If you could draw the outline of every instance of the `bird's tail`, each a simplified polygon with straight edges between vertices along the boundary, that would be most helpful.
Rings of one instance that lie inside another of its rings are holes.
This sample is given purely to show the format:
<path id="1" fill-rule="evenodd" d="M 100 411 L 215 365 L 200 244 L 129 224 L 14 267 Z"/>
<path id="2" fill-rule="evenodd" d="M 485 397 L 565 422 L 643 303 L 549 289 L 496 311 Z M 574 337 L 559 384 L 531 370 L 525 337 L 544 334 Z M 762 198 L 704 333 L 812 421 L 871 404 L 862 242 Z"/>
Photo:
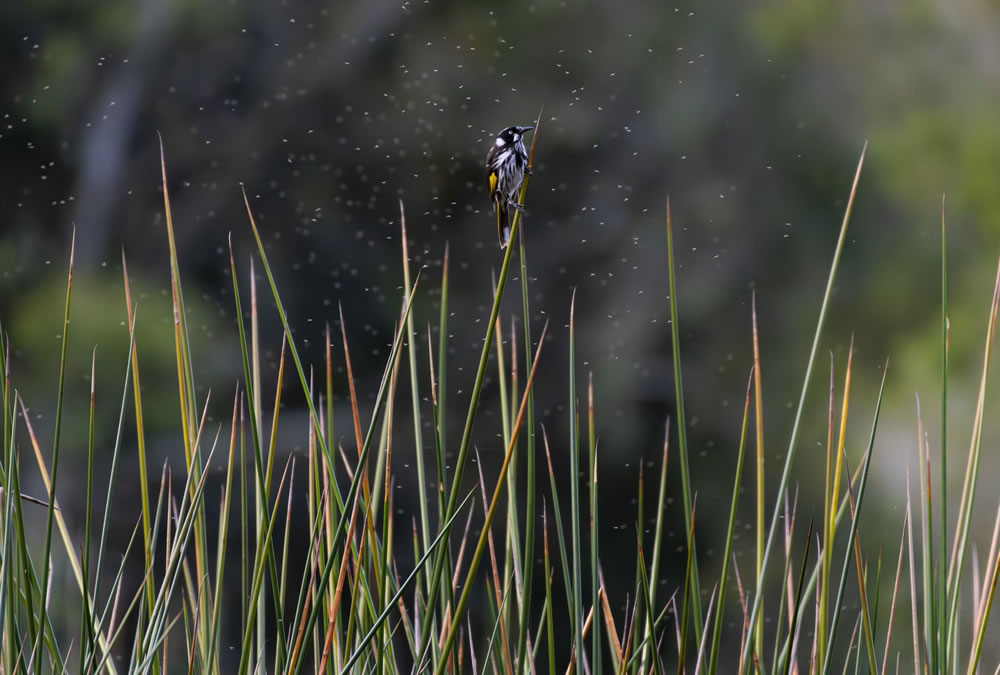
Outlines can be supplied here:
<path id="1" fill-rule="evenodd" d="M 502 199 L 496 202 L 495 206 L 497 218 L 497 225 L 500 248 L 503 249 L 507 246 L 510 234 L 510 228 L 511 226 L 509 205 Z"/>

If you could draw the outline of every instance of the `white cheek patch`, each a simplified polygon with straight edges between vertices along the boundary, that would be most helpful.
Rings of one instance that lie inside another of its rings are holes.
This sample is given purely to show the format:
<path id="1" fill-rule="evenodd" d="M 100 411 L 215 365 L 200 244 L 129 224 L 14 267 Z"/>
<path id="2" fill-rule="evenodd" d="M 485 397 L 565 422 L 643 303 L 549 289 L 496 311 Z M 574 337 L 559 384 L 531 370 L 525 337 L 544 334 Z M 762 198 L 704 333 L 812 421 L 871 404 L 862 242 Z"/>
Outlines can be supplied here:
<path id="1" fill-rule="evenodd" d="M 513 140 L 515 143 L 519 141 L 520 139 L 520 134 L 514 134 L 513 139 Z"/>
<path id="2" fill-rule="evenodd" d="M 505 143 L 505 142 L 502 138 L 498 137 L 495 142 L 496 147 L 501 147 L 506 144 Z"/>

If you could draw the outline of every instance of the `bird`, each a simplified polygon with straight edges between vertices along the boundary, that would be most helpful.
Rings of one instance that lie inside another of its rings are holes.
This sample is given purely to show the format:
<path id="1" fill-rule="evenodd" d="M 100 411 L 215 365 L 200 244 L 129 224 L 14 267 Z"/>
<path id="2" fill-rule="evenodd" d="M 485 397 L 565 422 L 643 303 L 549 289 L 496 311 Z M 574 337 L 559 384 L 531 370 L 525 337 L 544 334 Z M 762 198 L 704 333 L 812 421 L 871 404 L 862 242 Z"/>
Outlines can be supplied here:
<path id="1" fill-rule="evenodd" d="M 489 174 L 489 192 L 496 214 L 499 243 L 501 250 L 507 246 L 511 227 L 511 207 L 523 213 L 523 206 L 517 202 L 517 195 L 526 174 L 531 174 L 528 165 L 528 155 L 523 140 L 523 135 L 534 128 L 533 126 L 515 126 L 507 127 L 499 132 L 486 158 L 486 164 Z"/>

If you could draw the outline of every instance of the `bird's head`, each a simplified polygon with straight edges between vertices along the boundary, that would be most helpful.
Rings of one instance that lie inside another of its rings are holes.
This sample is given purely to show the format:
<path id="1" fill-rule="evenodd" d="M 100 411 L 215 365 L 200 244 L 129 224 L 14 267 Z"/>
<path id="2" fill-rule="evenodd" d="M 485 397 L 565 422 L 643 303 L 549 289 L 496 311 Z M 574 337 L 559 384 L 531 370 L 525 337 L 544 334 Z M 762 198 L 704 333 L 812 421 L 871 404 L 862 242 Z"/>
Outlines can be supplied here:
<path id="1" fill-rule="evenodd" d="M 515 126 L 504 128 L 498 135 L 496 139 L 496 145 L 501 146 L 513 144 L 517 143 L 521 141 L 524 133 L 533 129 L 533 126 Z"/>

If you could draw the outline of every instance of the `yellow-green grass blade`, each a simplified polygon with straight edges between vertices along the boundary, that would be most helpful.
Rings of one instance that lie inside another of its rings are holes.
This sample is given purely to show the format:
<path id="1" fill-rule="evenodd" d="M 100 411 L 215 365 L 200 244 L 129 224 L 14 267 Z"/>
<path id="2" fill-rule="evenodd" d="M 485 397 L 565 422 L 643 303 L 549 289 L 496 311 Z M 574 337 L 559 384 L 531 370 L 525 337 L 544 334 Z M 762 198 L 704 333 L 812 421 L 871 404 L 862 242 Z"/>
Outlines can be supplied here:
<path id="1" fill-rule="evenodd" d="M 514 576 L 516 597 L 521 575 L 521 564 L 518 552 L 513 546 L 518 543 L 518 522 L 516 501 L 513 497 L 507 500 L 506 520 L 507 528 L 503 537 L 504 547 L 504 578 Z M 501 414 L 503 447 L 508 447 L 510 436 L 510 427 L 513 422 L 509 417 L 506 359 L 504 355 L 502 326 L 498 316 L 494 333 L 498 371 L 497 376 Z M 501 623 L 502 646 L 504 650 L 502 659 L 506 675 L 511 675 L 508 634 L 509 630 L 508 622 L 510 614 L 508 605 L 497 600 L 497 606 L 503 604 L 503 619 Z M 507 490 L 509 495 L 516 495 L 517 446 L 515 446 L 507 474 Z M 516 346 L 512 342 L 511 369 L 511 396 L 516 396 Z M 515 606 L 515 612 L 519 611 L 519 607 Z M 498 580 L 494 585 L 499 588 Z M 515 404 L 511 401 L 510 408 Z"/>
<path id="2" fill-rule="evenodd" d="M 849 533 L 847 549 L 844 556 L 839 584 L 830 625 L 830 631 L 826 645 L 819 646 L 826 651 L 822 664 L 822 671 L 825 675 L 830 672 L 831 660 L 840 616 L 840 612 L 846 587 L 846 579 L 850 565 L 852 549 L 857 534 L 863 502 L 865 495 L 878 424 L 888 365 L 887 363 L 884 368 L 873 420 L 859 485 L 857 497 L 857 506 L 853 510 L 852 518 Z"/>
<path id="3" fill-rule="evenodd" d="M 430 530 L 427 509 L 426 481 L 424 464 L 419 385 L 417 373 L 416 342 L 417 337 L 412 312 L 406 317 L 406 340 L 411 392 L 414 442 L 419 502 L 419 512 L 423 547 L 426 549 L 430 540 Z M 404 288 L 411 288 L 411 277 L 405 213 L 402 199 L 399 200 L 403 278 Z"/>
<path id="4" fill-rule="evenodd" d="M 698 594 L 699 590 L 695 585 L 693 568 L 695 563 L 694 547 L 689 544 L 686 554 L 686 562 L 684 578 L 682 609 L 680 615 L 680 637 L 678 647 L 678 675 L 683 675 L 685 671 L 685 662 L 689 621 L 688 614 L 689 604 L 692 594 Z M 693 543 L 696 514 L 697 495 L 695 495 L 692 505 L 688 541 Z"/>
<path id="5" fill-rule="evenodd" d="M 225 484 L 220 511 L 216 551 L 215 586 L 213 590 L 211 622 L 209 626 L 210 632 L 210 638 L 207 652 L 213 665 L 214 671 L 219 671 L 219 663 L 216 652 L 216 646 L 221 628 L 222 595 L 224 571 L 228 539 L 228 530 L 234 471 L 233 470 L 237 432 L 237 416 L 240 397 L 238 386 L 234 394 L 230 438 Z"/>
<path id="6" fill-rule="evenodd" d="M 67 349 L 68 345 L 73 268 L 75 245 L 75 227 L 71 239 L 63 321 L 61 333 L 60 359 L 52 451 L 50 464 L 51 468 L 51 479 L 47 485 L 49 506 L 47 511 L 42 562 L 43 567 L 41 588 L 43 593 L 42 608 L 47 609 L 48 605 L 47 596 L 51 571 L 49 562 L 51 553 L 52 529 L 55 518 L 56 490 L 58 471 L 64 399 Z M 32 654 L 32 660 L 37 664 L 41 657 L 41 641 L 36 638 Z M 64 667 L 56 649 L 56 656 L 59 668 Z"/>
<path id="7" fill-rule="evenodd" d="M 137 455 L 139 471 L 140 506 L 142 514 L 142 527 L 146 567 L 152 567 L 151 549 L 152 550 L 149 495 L 144 420 L 142 401 L 142 392 L 135 332 L 135 320 L 138 309 L 132 304 L 128 271 L 124 250 L 122 250 L 122 269 L 126 308 L 126 313 L 130 329 L 132 382 L 136 431 Z M 146 609 L 151 608 L 153 602 L 152 587 L 147 587 Z"/>
<path id="8" fill-rule="evenodd" d="M 84 546 L 81 554 L 83 587 L 81 594 L 81 619 L 79 643 L 79 668 L 82 673 L 87 651 L 93 648 L 94 641 L 93 628 L 93 619 L 90 604 L 90 559 L 93 487 L 94 474 L 93 469 L 95 412 L 95 384 L 97 346 L 92 351 L 92 364 L 90 376 L 90 398 L 88 426 L 87 469 L 86 492 L 84 510 Z"/>
<path id="9" fill-rule="evenodd" d="M 500 578 L 495 551 L 493 535 L 490 529 L 487 537 L 487 541 L 491 566 L 494 596 L 491 600 L 495 603 L 495 607 L 502 611 L 506 604 L 510 582 L 513 578 L 513 573 L 507 573 L 508 583 L 501 589 Z M 495 628 L 499 629 L 501 638 L 500 649 L 500 656 L 506 675 L 511 675 L 510 651 L 507 633 L 507 627 L 504 622 L 500 620 L 502 616 L 498 614 Z M 486 483 L 482 471 L 482 462 L 477 449 L 476 456 L 476 464 L 479 476 L 479 483 L 484 513 L 488 512 L 489 506 L 488 497 L 486 493 Z M 487 656 L 492 654 L 492 647 L 493 639 L 490 640 L 491 648 L 486 651 Z M 508 487 L 508 495 L 511 494 Z"/>
<path id="10" fill-rule="evenodd" d="M 850 398 L 853 355 L 853 335 L 852 335 L 847 358 L 847 363 L 844 376 L 844 388 L 839 427 L 836 445 L 830 445 L 829 448 L 832 453 L 832 464 L 828 465 L 833 474 L 828 493 L 828 502 L 825 506 L 827 517 L 824 527 L 823 553 L 824 557 L 823 585 L 821 589 L 819 609 L 821 618 L 827 622 L 829 614 L 828 604 L 832 572 L 835 529 L 833 504 L 838 500 L 841 492 L 842 475 L 845 464 L 842 460 L 846 439 L 848 414 Z M 826 638 L 825 630 L 820 636 L 820 645 Z M 828 433 L 828 438 L 832 432 L 832 427 Z M 831 406 L 833 400 L 831 392 Z M 824 665 L 821 660 L 820 667 Z"/>
<path id="11" fill-rule="evenodd" d="M 650 600 L 654 605 L 657 592 L 665 513 L 667 481 L 669 462 L 670 419 L 668 418 L 665 425 L 664 437 L 656 511 L 656 516 L 651 566 L 648 572 L 651 593 Z M 636 662 L 632 672 L 647 672 L 649 655 L 653 644 L 652 635 L 653 626 L 648 622 L 644 615 L 643 620 L 644 629 L 640 653 L 642 658 Z M 637 522 L 643 527 L 644 521 L 643 515 L 644 499 L 643 467 L 640 462 L 638 490 L 638 515 Z M 635 584 L 637 588 L 640 584 L 639 571 L 637 568 Z"/>
<path id="12" fill-rule="evenodd" d="M 285 605 L 287 576 L 289 569 L 288 559 L 290 538 L 292 528 L 291 521 L 293 496 L 295 492 L 294 487 L 294 474 L 293 472 L 286 505 L 285 529 L 284 534 L 280 567 L 281 573 L 279 582 L 280 586 L 278 594 L 279 598 L 279 604 L 284 611 Z M 278 658 L 279 654 L 283 653 L 283 649 L 275 649 L 275 659 L 274 672 L 282 672 L 284 665 L 283 660 Z M 284 642 L 281 632 L 277 631 L 276 641 Z M 307 482 L 309 477 L 307 473 Z"/>
<path id="13" fill-rule="evenodd" d="M 741 429 L 740 443 L 737 458 L 737 462 L 728 523 L 718 590 L 718 608 L 716 612 L 709 658 L 708 673 L 712 675 L 716 672 L 718 655 L 725 612 L 725 602 L 728 583 L 729 562 L 732 552 L 732 545 L 734 535 L 743 465 L 745 455 L 746 435 L 749 417 L 750 389 L 755 373 L 752 373 L 748 383 Z"/>
<path id="14" fill-rule="evenodd" d="M 523 599 L 519 620 L 520 632 L 518 637 L 517 662 L 520 672 L 527 672 L 526 665 L 527 634 L 533 589 L 535 529 L 536 523 L 536 456 L 534 402 L 534 392 L 529 392 L 528 396 L 525 439 L 525 495 L 523 561 L 523 584 L 522 595 Z M 531 318 L 528 289 L 528 277 L 524 228 L 518 234 L 521 285 L 525 372 L 531 372 Z M 532 146 L 537 135 L 543 110 L 540 109 L 536 122 Z M 523 188 L 520 198 L 523 203 Z"/>
<path id="15" fill-rule="evenodd" d="M 252 365 L 252 377 L 248 377 L 245 370 L 246 389 L 253 394 L 248 404 L 252 407 L 252 417 L 255 434 L 255 438 L 260 439 L 263 432 L 261 390 L 259 325 L 257 307 L 256 278 L 252 256 L 250 261 L 250 298 L 251 302 L 250 323 L 251 327 L 250 354 Z M 273 455 L 269 455 L 265 479 L 262 486 L 259 482 L 255 484 L 255 531 L 258 537 L 265 526 L 266 508 L 269 495 Z M 255 599 L 258 605 L 256 635 L 257 645 L 265 645 L 265 636 L 264 596 L 261 595 Z M 276 644 L 276 661 L 281 661 L 281 641 Z M 231 270 L 235 267 L 233 262 L 231 233 L 229 239 Z M 243 315 L 238 313 L 237 318 L 242 330 Z M 234 284 L 238 283 L 236 275 L 232 274 Z M 281 379 L 279 375 L 278 386 L 280 396 Z M 272 421 L 277 425 L 277 413 Z M 260 456 L 257 450 L 255 457 Z"/>
<path id="16" fill-rule="evenodd" d="M 444 400 L 445 392 L 435 383 L 433 354 L 430 330 L 428 325 L 428 358 L 431 388 L 431 397 L 434 420 L 435 457 L 437 482 L 435 491 L 438 508 L 438 523 L 442 522 L 445 510 L 445 495 L 446 473 L 444 450 L 444 429 L 442 420 L 445 412 L 442 406 Z M 448 615 L 453 615 L 454 601 L 451 584 L 442 584 L 442 599 Z M 444 563 L 444 572 L 445 578 L 451 578 L 453 565 L 450 547 L 446 542 L 444 553 L 446 557 Z M 445 278 L 447 275 L 447 247 L 446 249 Z M 439 368 L 439 373 L 444 373 L 445 369 L 442 364 Z M 446 280 L 442 284 L 443 289 L 446 285 Z"/>
<path id="17" fill-rule="evenodd" d="M 15 564 L 13 560 L 15 532 L 23 532 L 24 526 L 20 511 L 15 506 L 15 495 L 20 495 L 19 490 L 15 490 L 16 457 L 15 452 L 16 443 L 13 434 L 13 425 L 9 423 L 13 416 L 7 408 L 14 403 L 9 400 L 9 385 L 6 366 L 0 365 L 3 370 L 4 389 L 3 394 L 4 417 L 3 454 L 5 458 L 3 476 L 4 493 L 3 526 L 3 563 L 0 567 L 0 634 L 11 636 L 2 642 L 4 672 L 14 672 L 13 665 L 16 658 L 14 637 L 20 633 L 17 627 L 17 604 L 14 596 L 18 594 L 18 584 L 15 578 Z M 6 348 L 3 344 L 3 333 L 0 329 L 0 353 L 7 354 Z M 0 358 L 1 365 L 7 358 Z"/>
<path id="18" fill-rule="evenodd" d="M 443 451 L 444 441 L 447 437 L 446 415 L 447 401 L 447 356 L 448 334 L 448 301 L 449 279 L 449 245 L 446 240 L 443 259 L 440 298 L 439 337 L 438 344 L 438 372 L 437 381 L 438 393 L 437 397 L 438 415 L 436 422 L 436 430 L 442 441 L 437 448 L 439 465 L 444 465 Z M 443 483 L 439 487 L 439 491 L 443 490 Z M 443 507 L 439 518 L 443 516 Z M 428 349 L 432 346 L 429 340 Z"/>
<path id="19" fill-rule="evenodd" d="M 868 603 L 868 595 L 865 570 L 861 553 L 860 534 L 855 533 L 853 540 L 853 550 L 858 581 L 859 598 L 861 609 L 862 632 L 865 640 L 866 654 L 868 661 L 869 671 L 874 674 L 878 671 L 874 653 L 873 620 Z M 852 517 L 857 517 L 853 491 L 848 485 Z M 847 461 L 846 454 L 842 454 L 842 461 L 846 467 Z M 878 595 L 878 582 L 876 582 L 875 595 Z"/>
<path id="20" fill-rule="evenodd" d="M 940 627 L 945 625 L 945 608 L 948 589 L 944 562 L 947 558 L 948 505 L 947 496 L 947 432 L 948 428 L 947 385 L 949 347 L 948 295 L 947 286 L 947 243 L 944 194 L 942 196 L 941 227 L 941 428 L 939 493 L 940 492 L 939 560 L 936 584 L 937 590 L 937 608 L 936 625 Z M 938 629 L 939 638 L 937 648 L 940 653 L 945 653 L 944 632 Z"/>
<path id="21" fill-rule="evenodd" d="M 918 463 L 918 482 L 920 489 L 921 578 L 922 586 L 924 637 L 928 667 L 931 672 L 937 672 L 939 639 L 937 633 L 945 627 L 936 623 L 937 612 L 933 592 L 933 582 L 931 522 L 930 459 L 928 453 L 928 443 L 923 428 L 921 409 L 919 396 L 915 396 L 916 402 L 917 425 Z"/>
<path id="22" fill-rule="evenodd" d="M 918 615 L 917 609 L 918 605 L 916 586 L 916 576 L 917 572 L 914 560 L 913 539 L 913 521 L 911 504 L 909 468 L 907 470 L 907 477 L 906 531 L 908 555 L 908 573 L 910 588 L 911 620 L 912 632 L 912 652 L 914 663 L 914 673 L 922 673 Z"/>
<path id="23" fill-rule="evenodd" d="M 550 561 L 549 550 L 548 524 L 546 506 L 543 499 L 542 509 L 543 531 L 543 555 L 545 578 L 545 606 L 544 615 L 546 631 L 546 638 L 549 675 L 555 675 L 555 649 L 554 630 L 552 612 L 552 594 L 551 587 L 552 569 Z"/>
<path id="24" fill-rule="evenodd" d="M 543 443 L 545 450 L 551 490 L 553 501 L 553 519 L 556 525 L 556 532 L 559 549 L 563 583 L 567 603 L 568 617 L 572 627 L 574 618 L 574 606 L 570 588 L 572 581 L 569 570 L 569 561 L 562 522 L 559 498 L 555 480 L 555 474 L 552 462 L 547 433 L 543 424 L 542 429 Z"/>
<path id="25" fill-rule="evenodd" d="M 756 527 L 755 550 L 755 575 L 761 577 L 763 558 L 765 518 L 764 512 L 765 492 L 765 474 L 763 426 L 762 376 L 761 371 L 756 301 L 756 291 L 752 295 L 752 316 L 753 356 L 754 362 L 753 371 L 755 408 L 756 464 Z M 758 654 L 763 653 L 763 629 L 762 625 L 763 607 L 760 608 L 755 633 L 756 643 L 755 648 Z M 724 599 L 720 596 L 719 615 L 722 613 Z"/>
<path id="26" fill-rule="evenodd" d="M 825 644 L 827 628 L 830 585 L 830 567 L 832 563 L 832 550 L 826 543 L 830 521 L 840 515 L 832 513 L 838 498 L 832 494 L 835 393 L 835 359 L 831 350 L 829 357 L 830 361 L 827 415 L 827 427 L 823 481 L 824 493 L 821 535 L 822 539 L 819 550 L 820 566 L 819 588 L 816 604 L 816 626 L 811 657 L 822 659 L 822 652 L 815 646 Z"/>
<path id="27" fill-rule="evenodd" d="M 196 397 L 189 335 L 169 195 L 163 142 L 160 136 L 159 140 L 161 176 L 171 275 L 171 294 L 173 306 L 176 365 L 178 380 L 179 398 L 187 471 L 201 473 L 201 460 L 197 444 L 196 413 L 198 406 Z M 195 568 L 199 579 L 206 575 L 207 561 L 207 537 L 204 512 L 197 512 L 194 519 L 195 557 Z M 208 640 L 207 632 L 203 630 L 198 634 L 199 647 L 204 661 Z M 208 613 L 208 598 L 203 594 L 198 600 L 199 612 L 203 615 Z M 159 671 L 159 663 L 153 662 L 154 673 Z"/>
<path id="28" fill-rule="evenodd" d="M 831 295 L 843 247 L 864 160 L 867 144 L 865 144 L 860 157 L 845 211 L 827 281 L 800 396 L 792 428 L 789 444 L 776 495 L 776 504 L 780 504 L 791 477 L 791 472 L 798 449 L 798 436 L 801 419 L 816 357 L 819 347 Z M 780 511 L 776 506 L 772 516 L 762 561 L 762 570 L 756 581 L 756 590 L 749 614 L 751 625 L 753 625 L 760 610 L 765 577 L 767 572 L 770 555 L 778 528 Z M 741 661 L 744 669 L 750 665 L 749 654 L 753 640 L 747 640 L 744 646 Z"/>
<path id="29" fill-rule="evenodd" d="M 101 524 L 101 531 L 97 544 L 97 557 L 95 569 L 99 571 L 104 569 L 104 558 L 106 547 L 110 512 L 114 489 L 117 484 L 117 480 L 127 402 L 129 390 L 129 379 L 137 372 L 132 369 L 135 352 L 135 334 L 134 327 L 135 313 L 130 311 L 132 315 L 130 325 L 130 341 L 122 391 L 119 413 L 110 469 L 108 473 L 108 485 Z M 100 595 L 100 585 L 101 574 L 97 573 L 95 577 L 92 597 L 95 601 Z M 92 641 L 89 647 L 92 656 L 95 651 Z M 105 638 L 101 635 L 102 649 Z M 144 476 L 140 484 L 146 485 Z M 87 537 L 91 528 L 87 527 Z"/>
<path id="30" fill-rule="evenodd" d="M 695 589 L 691 604 L 695 626 L 695 639 L 699 642 L 702 619 L 697 551 L 695 545 L 692 524 L 692 493 L 691 489 L 681 363 L 676 276 L 675 270 L 673 233 L 669 195 L 666 204 L 666 224 L 668 263 L 669 297 L 672 354 L 674 377 L 674 388 L 678 438 L 678 451 L 682 490 L 682 502 L 685 520 L 685 531 L 689 534 L 686 544 L 693 560 L 692 569 L 692 582 Z"/>
<path id="31" fill-rule="evenodd" d="M 579 409 L 576 390 L 575 335 L 575 288 L 571 300 L 569 316 L 569 366 L 569 394 L 568 399 L 569 421 L 569 453 L 570 497 L 571 577 L 566 581 L 569 585 L 568 592 L 572 598 L 576 673 L 584 673 L 583 610 L 582 551 L 580 517 L 579 478 Z"/>
<path id="32" fill-rule="evenodd" d="M 374 609 L 378 612 L 384 611 L 389 600 L 391 573 L 390 563 L 392 552 L 391 546 L 392 498 L 391 480 L 392 476 L 392 437 L 396 386 L 400 361 L 396 361 L 390 381 L 390 390 L 385 417 L 385 452 L 380 454 L 375 474 L 376 488 L 383 484 L 383 498 L 381 533 L 381 540 L 374 542 L 373 553 L 376 558 L 377 585 L 381 590 L 378 597 L 379 604 Z M 379 652 L 379 673 L 384 672 L 385 659 L 381 658 L 386 652 L 391 652 L 391 646 L 389 625 L 384 625 L 382 640 L 386 647 Z M 377 505 L 379 501 L 378 492 L 373 492 L 372 500 Z M 384 482 L 378 483 L 379 475 L 384 475 Z M 378 543 L 382 543 L 382 548 L 379 552 Z"/>

